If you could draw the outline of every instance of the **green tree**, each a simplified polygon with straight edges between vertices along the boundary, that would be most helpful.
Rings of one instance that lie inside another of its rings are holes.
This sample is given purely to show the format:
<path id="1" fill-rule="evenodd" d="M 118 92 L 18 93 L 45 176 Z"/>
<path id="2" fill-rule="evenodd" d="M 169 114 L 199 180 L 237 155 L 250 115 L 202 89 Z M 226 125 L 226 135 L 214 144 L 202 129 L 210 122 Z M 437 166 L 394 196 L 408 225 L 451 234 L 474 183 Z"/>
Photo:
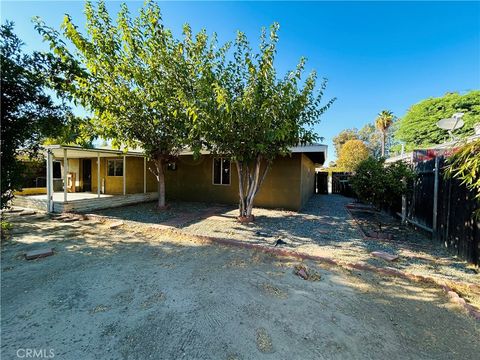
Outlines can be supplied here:
<path id="1" fill-rule="evenodd" d="M 354 172 L 358 164 L 370 156 L 370 152 L 368 148 L 365 143 L 361 140 L 348 140 L 341 148 L 339 156 L 337 163 L 338 167 L 343 169 L 348 172 Z"/>
<path id="2" fill-rule="evenodd" d="M 79 63 L 83 71 L 63 76 L 67 79 L 60 88 L 92 113 L 91 125 L 95 134 L 105 139 L 111 139 L 114 147 L 142 147 L 148 157 L 154 161 L 155 167 L 151 170 L 158 180 L 158 208 L 163 209 L 165 205 L 165 166 L 169 159 L 175 156 L 187 146 L 195 143 L 190 136 L 196 113 L 188 107 L 184 95 L 191 96 L 190 91 L 195 74 L 191 74 L 187 58 L 185 44 L 174 38 L 170 30 L 164 27 L 159 7 L 156 3 L 149 1 L 141 8 L 137 17 L 132 18 L 126 5 L 122 4 L 116 22 L 111 19 L 104 2 L 100 1 L 95 7 L 90 1 L 85 3 L 86 33 L 81 32 L 74 24 L 70 16 L 66 15 L 62 27 L 62 34 L 47 26 L 37 18 L 36 28 L 64 63 Z M 67 39 L 73 46 L 75 53 L 70 52 L 63 38 Z M 201 41 L 206 40 L 200 33 Z M 198 142 L 193 148 L 198 149 Z"/>
<path id="3" fill-rule="evenodd" d="M 352 140 L 356 140 L 360 139 L 360 136 L 358 131 L 355 127 L 350 129 L 346 129 L 341 131 L 338 135 L 334 136 L 332 140 L 335 150 L 337 157 L 340 156 L 341 148 L 347 141 Z"/>
<path id="4" fill-rule="evenodd" d="M 341 131 L 338 135 L 333 138 L 333 142 L 337 156 L 338 157 L 341 151 L 341 147 L 349 140 L 362 140 L 367 146 L 370 152 L 373 157 L 377 158 L 381 157 L 382 141 L 382 134 L 377 130 L 373 124 L 367 122 L 359 131 L 355 128 L 347 129 Z M 393 127 L 391 127 L 387 130 L 386 139 L 386 148 L 389 149 L 393 142 Z"/>
<path id="5" fill-rule="evenodd" d="M 382 136 L 376 129 L 374 125 L 370 123 L 366 123 L 358 132 L 359 139 L 363 141 L 367 146 L 371 154 L 375 158 L 381 158 L 381 140 Z M 387 132 L 387 144 L 389 144 L 392 136 L 390 129 Z"/>
<path id="6" fill-rule="evenodd" d="M 201 69 L 203 84 L 195 105 L 199 113 L 201 133 L 211 150 L 216 154 L 229 158 L 236 166 L 239 182 L 239 210 L 240 218 L 249 221 L 253 219 L 252 212 L 254 199 L 259 190 L 271 164 L 277 157 L 290 155 L 290 147 L 315 141 L 317 137 L 312 127 L 319 122 L 320 117 L 333 103 L 333 98 L 322 107 L 321 100 L 326 84 L 325 79 L 316 92 L 316 74 L 312 73 L 302 80 L 305 64 L 303 57 L 295 70 L 289 72 L 283 77 L 278 77 L 274 64 L 278 39 L 278 24 L 273 24 L 268 35 L 265 28 L 262 32 L 259 51 L 255 53 L 251 48 L 244 33 L 239 32 L 233 46 L 233 52 L 227 61 L 225 55 L 217 66 Z"/>
<path id="7" fill-rule="evenodd" d="M 69 120 L 75 119 L 68 106 L 61 102 L 56 104 L 47 91 L 49 80 L 54 75 L 57 64 L 48 53 L 44 54 L 37 52 L 26 54 L 22 52 L 23 42 L 15 35 L 13 23 L 7 22 L 0 26 L 0 45 L 1 91 L 1 189 L 1 208 L 6 207 L 13 196 L 14 191 L 21 189 L 24 167 L 19 157 L 35 157 L 47 137 L 54 137 L 63 141 L 68 137 L 72 141 L 76 141 L 76 136 L 71 137 Z"/>
<path id="8" fill-rule="evenodd" d="M 351 178 L 350 183 L 354 192 L 360 200 L 373 205 L 379 209 L 391 206 L 400 200 L 402 195 L 406 194 L 408 190 L 407 185 L 414 177 L 414 173 L 404 162 L 396 162 L 392 164 L 385 165 L 383 158 L 379 159 L 374 159 L 373 157 L 369 157 L 358 164 L 355 172 Z"/>
<path id="9" fill-rule="evenodd" d="M 405 143 L 407 150 L 412 150 L 416 148 L 420 148 L 442 143 L 449 140 L 448 132 L 437 127 L 435 123 L 444 118 L 450 118 L 455 113 L 462 112 L 466 115 L 462 116 L 465 124 L 461 129 L 455 131 L 455 135 L 463 137 L 474 133 L 473 128 L 475 124 L 480 122 L 480 90 L 475 90 L 462 95 L 458 93 L 449 93 L 442 97 L 426 99 L 410 107 L 405 116 L 400 119 L 395 135 L 396 139 Z"/>
<path id="10" fill-rule="evenodd" d="M 476 199 L 480 204 L 480 140 L 475 140 L 475 141 L 468 143 L 462 145 L 451 157 L 446 160 L 448 164 L 445 169 L 445 175 L 448 177 L 453 177 L 458 179 L 469 189 L 473 192 Z M 480 205 L 474 214 L 480 221 Z"/>
<path id="11" fill-rule="evenodd" d="M 382 110 L 378 115 L 375 121 L 375 125 L 377 129 L 380 132 L 381 136 L 381 156 L 384 157 L 386 152 L 387 134 L 389 129 L 393 123 L 395 119 L 395 118 L 392 112 L 387 110 Z"/>

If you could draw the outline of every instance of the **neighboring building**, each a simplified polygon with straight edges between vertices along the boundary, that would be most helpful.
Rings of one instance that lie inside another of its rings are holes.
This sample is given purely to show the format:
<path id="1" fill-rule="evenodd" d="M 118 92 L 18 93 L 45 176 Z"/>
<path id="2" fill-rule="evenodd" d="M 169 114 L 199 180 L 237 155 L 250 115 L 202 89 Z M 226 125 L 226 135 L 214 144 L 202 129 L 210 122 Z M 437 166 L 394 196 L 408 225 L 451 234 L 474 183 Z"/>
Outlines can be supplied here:
<path id="1" fill-rule="evenodd" d="M 93 210 L 153 200 L 158 197 L 156 179 L 149 169 L 153 164 L 148 162 L 141 151 L 131 151 L 124 153 L 118 150 L 97 148 L 89 149 L 73 146 L 47 145 L 47 165 L 46 188 L 24 189 L 14 201 L 14 205 L 47 209 L 52 212 L 73 211 L 85 212 Z M 166 167 L 166 200 L 176 200 L 231 204 L 238 204 L 238 177 L 235 163 L 204 152 L 196 160 L 191 153 L 185 152 Z M 255 206 L 298 210 L 302 208 L 315 191 L 315 167 L 323 164 L 326 158 L 327 146 L 320 144 L 293 147 L 291 156 L 280 157 L 274 161 L 255 200 Z M 54 173 L 59 173 L 60 178 L 54 178 Z M 54 171 L 60 167 L 60 172 Z"/>
<path id="2" fill-rule="evenodd" d="M 398 161 L 402 161 L 409 164 L 415 164 L 420 162 L 432 160 L 439 154 L 447 155 L 453 152 L 457 148 L 464 142 L 468 143 L 480 139 L 480 134 L 475 134 L 464 139 L 460 141 L 451 141 L 418 149 L 395 156 L 387 158 L 384 163 L 393 163 Z"/>

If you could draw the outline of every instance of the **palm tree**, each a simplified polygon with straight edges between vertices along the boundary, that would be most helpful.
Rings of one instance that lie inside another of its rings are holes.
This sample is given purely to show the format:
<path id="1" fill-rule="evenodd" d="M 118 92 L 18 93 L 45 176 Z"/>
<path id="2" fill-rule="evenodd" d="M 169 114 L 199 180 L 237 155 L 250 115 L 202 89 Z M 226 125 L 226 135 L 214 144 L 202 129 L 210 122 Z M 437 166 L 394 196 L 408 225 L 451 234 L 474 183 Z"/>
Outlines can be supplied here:
<path id="1" fill-rule="evenodd" d="M 379 130 L 382 136 L 381 141 L 381 156 L 384 157 L 385 155 L 385 150 L 387 134 L 389 127 L 394 123 L 392 122 L 396 119 L 392 112 L 387 110 L 382 110 L 378 115 L 375 121 L 376 128 Z"/>

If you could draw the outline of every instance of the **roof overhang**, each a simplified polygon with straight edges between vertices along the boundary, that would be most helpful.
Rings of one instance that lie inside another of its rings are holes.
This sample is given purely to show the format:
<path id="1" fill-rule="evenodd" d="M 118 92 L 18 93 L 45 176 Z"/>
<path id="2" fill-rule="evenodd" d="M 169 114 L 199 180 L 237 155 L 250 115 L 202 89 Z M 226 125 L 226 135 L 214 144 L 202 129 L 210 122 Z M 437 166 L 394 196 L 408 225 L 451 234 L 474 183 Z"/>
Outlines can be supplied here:
<path id="1" fill-rule="evenodd" d="M 124 151 L 120 149 L 117 150 L 109 148 L 86 148 L 78 146 L 66 145 L 49 145 L 44 147 L 46 151 L 52 153 L 55 158 L 63 158 L 65 149 L 67 152 L 67 158 L 84 158 L 101 156 L 102 157 L 117 157 L 124 156 L 145 157 L 144 151 L 138 150 Z M 312 160 L 315 164 L 323 165 L 327 156 L 327 145 L 321 144 L 314 144 L 312 145 L 298 146 L 290 148 L 291 153 L 303 153 Z M 179 155 L 193 155 L 192 151 L 185 150 Z M 201 150 L 200 153 L 206 155 L 211 153 L 206 150 Z"/>
<path id="2" fill-rule="evenodd" d="M 327 149 L 328 149 L 327 145 L 321 144 L 311 144 L 313 145 L 298 146 L 290 148 L 291 153 L 302 153 L 311 159 L 314 164 L 323 165 L 327 156 Z M 180 153 L 180 156 L 185 156 L 192 155 L 195 153 L 190 150 L 185 150 Z M 205 155 L 212 154 L 207 150 L 203 149 L 198 153 Z"/>
<path id="3" fill-rule="evenodd" d="M 68 151 L 67 152 L 67 158 L 84 158 L 101 156 L 102 157 L 113 157 L 128 156 L 143 157 L 146 155 L 140 151 L 125 151 L 112 149 L 94 148 L 84 148 L 79 146 L 61 145 L 47 145 L 49 146 L 44 146 L 45 150 L 52 153 L 55 158 L 64 158 L 64 150 Z"/>
<path id="4" fill-rule="evenodd" d="M 291 153 L 302 153 L 306 155 L 314 164 L 323 165 L 327 156 L 327 149 L 328 149 L 327 145 L 321 144 L 314 144 L 312 145 L 298 146 L 291 148 Z"/>

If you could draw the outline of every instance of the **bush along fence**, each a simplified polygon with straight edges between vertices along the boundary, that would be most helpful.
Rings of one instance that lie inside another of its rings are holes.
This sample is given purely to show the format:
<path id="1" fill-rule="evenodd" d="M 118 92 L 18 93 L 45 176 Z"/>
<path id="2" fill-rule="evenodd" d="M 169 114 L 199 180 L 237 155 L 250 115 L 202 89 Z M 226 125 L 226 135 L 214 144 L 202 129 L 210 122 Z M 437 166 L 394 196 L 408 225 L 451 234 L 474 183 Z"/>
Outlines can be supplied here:
<path id="1" fill-rule="evenodd" d="M 480 266 L 480 222 L 474 218 L 473 213 L 479 206 L 478 200 L 474 199 L 475 194 L 466 188 L 459 180 L 446 178 L 443 170 L 447 159 L 442 151 L 430 150 L 418 150 L 413 153 L 413 163 L 417 176 L 412 185 L 410 194 L 402 200 L 402 218 L 410 223 L 431 233 L 433 238 L 441 242 L 447 247 L 453 249 L 459 257 Z"/>

